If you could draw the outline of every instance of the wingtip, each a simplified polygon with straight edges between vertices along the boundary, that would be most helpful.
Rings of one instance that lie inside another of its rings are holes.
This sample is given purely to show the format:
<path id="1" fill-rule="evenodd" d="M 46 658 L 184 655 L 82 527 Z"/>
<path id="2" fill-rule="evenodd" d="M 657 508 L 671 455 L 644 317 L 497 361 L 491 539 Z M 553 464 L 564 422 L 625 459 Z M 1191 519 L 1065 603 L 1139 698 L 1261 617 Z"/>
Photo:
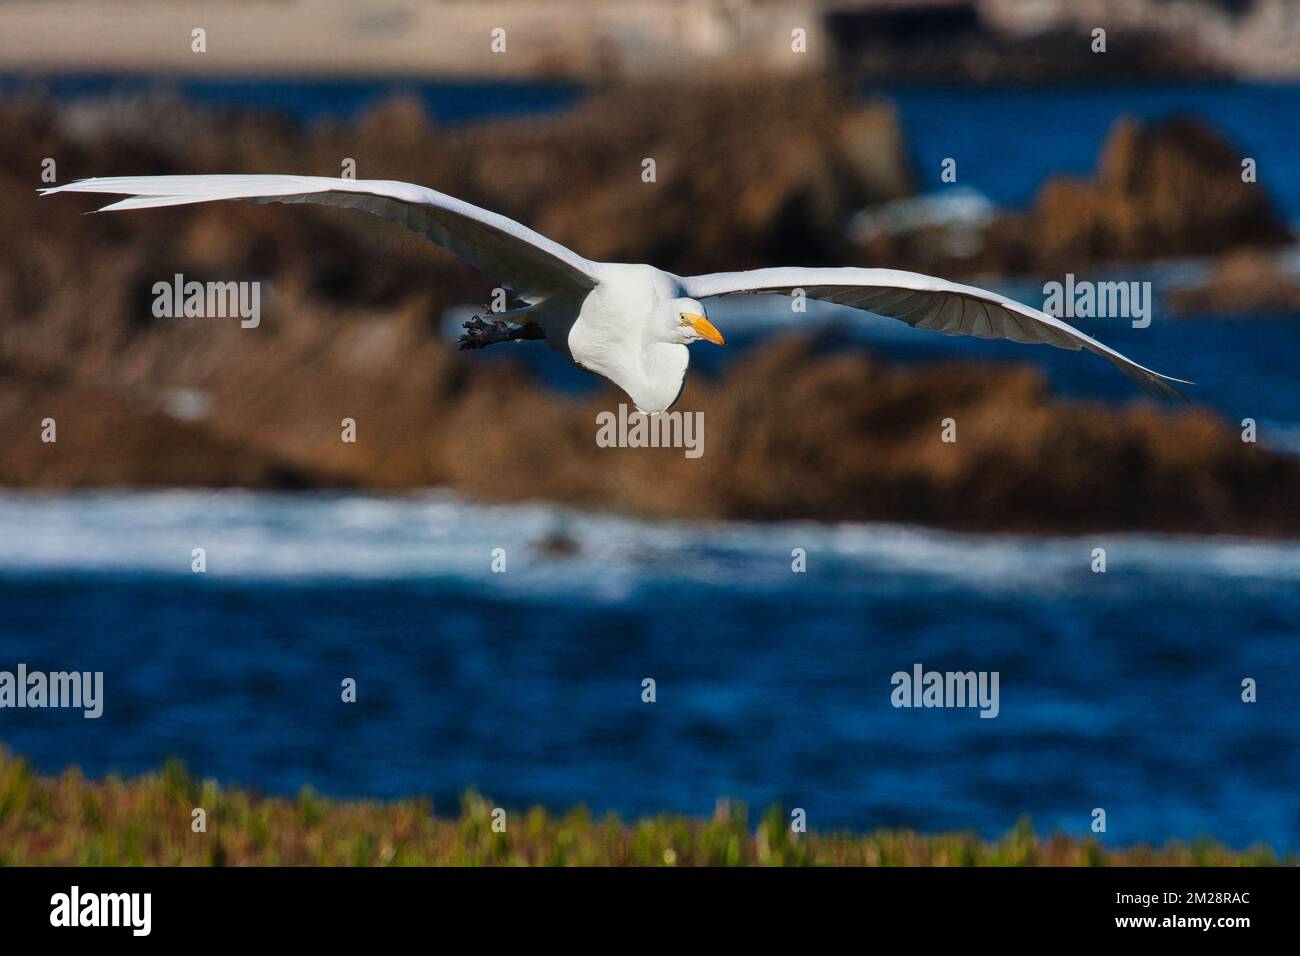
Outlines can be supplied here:
<path id="1" fill-rule="evenodd" d="M 113 190 L 106 190 L 92 187 L 92 185 L 104 181 L 105 177 L 89 177 L 57 185 L 37 188 L 38 193 L 42 196 L 65 192 L 82 192 L 86 193 L 109 192 Z"/>
<path id="2" fill-rule="evenodd" d="M 1186 404 L 1191 404 L 1189 397 L 1181 390 L 1170 382 L 1178 382 L 1185 385 L 1193 385 L 1197 383 L 1165 376 L 1159 376 L 1159 378 L 1152 381 L 1153 390 L 1158 392 L 1165 400 L 1171 402 L 1177 399 Z"/>
<path id="3" fill-rule="evenodd" d="M 42 198 L 65 191 L 83 181 L 74 181 L 76 182 L 47 187 L 42 187 L 37 189 L 38 195 Z M 103 211 L 103 209 L 93 209 L 82 213 L 82 215 L 91 215 Z"/>
<path id="4" fill-rule="evenodd" d="M 42 197 L 66 191 L 79 191 L 74 188 L 90 180 L 78 180 L 53 186 L 42 187 L 37 189 L 38 193 Z"/>

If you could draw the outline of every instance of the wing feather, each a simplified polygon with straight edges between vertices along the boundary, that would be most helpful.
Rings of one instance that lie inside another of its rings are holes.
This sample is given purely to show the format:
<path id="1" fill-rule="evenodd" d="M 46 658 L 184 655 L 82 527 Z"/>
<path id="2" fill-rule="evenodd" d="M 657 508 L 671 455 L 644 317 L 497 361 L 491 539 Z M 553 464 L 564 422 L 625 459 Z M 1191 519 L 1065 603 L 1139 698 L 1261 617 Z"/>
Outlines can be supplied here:
<path id="1" fill-rule="evenodd" d="M 401 182 L 283 175 L 182 175 L 176 176 L 112 177 L 88 179 L 41 190 L 43 195 L 62 192 L 123 194 L 129 197 L 107 205 L 100 212 L 184 205 L 210 201 L 245 200 L 256 202 L 310 203 L 359 209 L 399 223 L 457 254 L 481 271 L 523 295 L 540 298 L 560 291 L 591 289 L 599 282 L 600 266 L 515 221 L 425 187 Z"/>
<path id="2" fill-rule="evenodd" d="M 1188 400 L 1172 383 L 1195 384 L 1151 371 L 1057 318 L 991 292 L 929 276 L 892 269 L 787 267 L 685 277 L 681 280 L 685 294 L 697 299 L 731 294 L 792 294 L 797 288 L 809 297 L 848 305 L 923 328 L 950 334 L 1047 344 L 1069 350 L 1085 349 L 1110 361 L 1143 388 L 1162 397 Z"/>

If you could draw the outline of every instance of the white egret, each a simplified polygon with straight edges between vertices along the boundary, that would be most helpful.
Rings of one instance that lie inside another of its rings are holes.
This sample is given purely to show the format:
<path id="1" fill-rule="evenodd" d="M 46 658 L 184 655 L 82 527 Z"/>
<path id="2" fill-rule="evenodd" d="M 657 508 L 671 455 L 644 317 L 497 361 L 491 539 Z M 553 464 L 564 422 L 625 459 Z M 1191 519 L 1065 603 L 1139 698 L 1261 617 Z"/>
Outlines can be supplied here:
<path id="1" fill-rule="evenodd" d="M 615 382 L 644 413 L 667 410 L 680 394 L 689 360 L 688 345 L 699 340 L 724 345 L 724 338 L 709 320 L 702 299 L 741 293 L 802 294 L 897 319 L 917 328 L 1090 351 L 1107 359 L 1147 390 L 1165 397 L 1185 398 L 1170 382 L 1188 383 L 1147 369 L 1057 318 L 985 290 L 893 269 L 783 267 L 682 277 L 648 265 L 594 262 L 510 219 L 430 189 L 408 183 L 283 175 L 177 175 L 95 178 L 41 190 L 42 194 L 78 192 L 127 195 L 100 211 L 152 208 L 222 200 L 322 204 L 360 209 L 400 223 L 452 251 L 517 294 L 524 306 L 467 323 L 461 347 L 474 348 L 505 341 L 543 338 L 579 366 Z"/>

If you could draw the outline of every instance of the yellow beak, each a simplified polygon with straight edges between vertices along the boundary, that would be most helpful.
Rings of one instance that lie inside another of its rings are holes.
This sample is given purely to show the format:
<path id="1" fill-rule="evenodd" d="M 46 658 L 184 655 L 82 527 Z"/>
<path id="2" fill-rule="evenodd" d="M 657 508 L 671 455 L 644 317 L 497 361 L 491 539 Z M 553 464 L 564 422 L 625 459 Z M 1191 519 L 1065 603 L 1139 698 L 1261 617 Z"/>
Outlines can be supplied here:
<path id="1" fill-rule="evenodd" d="M 701 337 L 719 346 L 725 345 L 725 339 L 716 327 L 703 315 L 692 313 L 682 313 L 681 318 L 687 323 L 692 326 Z"/>

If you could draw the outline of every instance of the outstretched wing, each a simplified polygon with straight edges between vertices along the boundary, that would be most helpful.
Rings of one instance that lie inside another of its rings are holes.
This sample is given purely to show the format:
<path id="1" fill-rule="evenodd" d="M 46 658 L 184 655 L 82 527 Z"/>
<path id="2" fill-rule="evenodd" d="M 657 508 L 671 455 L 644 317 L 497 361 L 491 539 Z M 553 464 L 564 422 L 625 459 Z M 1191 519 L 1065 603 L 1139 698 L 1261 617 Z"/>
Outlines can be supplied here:
<path id="1" fill-rule="evenodd" d="M 687 295 L 696 298 L 743 293 L 791 294 L 798 288 L 808 297 L 853 307 L 898 320 L 917 328 L 930 329 L 948 334 L 1011 340 L 1026 343 L 1044 343 L 1070 350 L 1086 349 L 1107 359 L 1146 390 L 1166 398 L 1188 399 L 1170 383 L 1194 384 L 1149 370 L 1057 318 L 988 291 L 914 273 L 888 269 L 783 267 L 685 277 L 681 280 Z"/>
<path id="2" fill-rule="evenodd" d="M 103 207 L 100 211 L 149 208 L 224 200 L 247 200 L 257 202 L 313 203 L 360 209 L 400 223 L 462 257 L 484 273 L 522 295 L 541 298 L 556 292 L 594 288 L 599 266 L 563 246 L 506 217 L 424 187 L 396 181 L 372 181 L 284 175 L 173 175 L 159 176 L 93 178 L 41 190 L 43 195 L 62 192 L 124 194 L 130 197 Z"/>

